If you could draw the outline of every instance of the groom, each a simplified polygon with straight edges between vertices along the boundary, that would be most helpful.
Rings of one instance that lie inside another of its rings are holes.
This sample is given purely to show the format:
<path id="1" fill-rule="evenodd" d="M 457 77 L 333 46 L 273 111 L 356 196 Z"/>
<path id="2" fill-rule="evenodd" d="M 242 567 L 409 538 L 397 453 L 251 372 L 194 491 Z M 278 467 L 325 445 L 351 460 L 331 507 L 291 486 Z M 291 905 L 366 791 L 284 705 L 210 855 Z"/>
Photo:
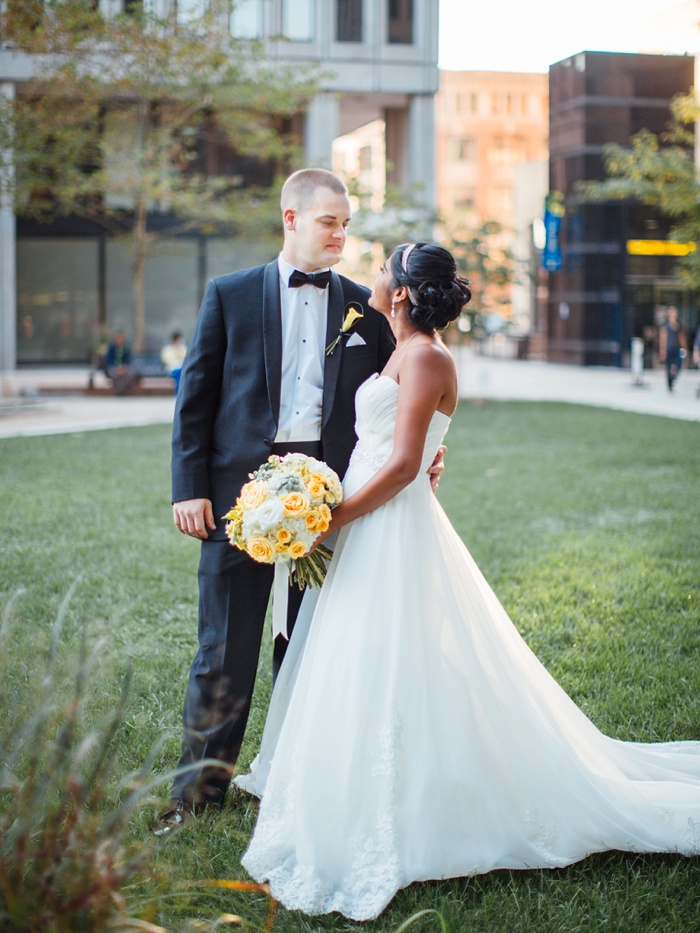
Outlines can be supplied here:
<path id="1" fill-rule="evenodd" d="M 256 563 L 226 540 L 223 519 L 251 473 L 272 455 L 296 451 L 325 460 L 343 478 L 354 444 L 354 394 L 361 383 L 384 366 L 395 345 L 385 320 L 367 305 L 369 290 L 331 271 L 342 255 L 351 214 L 346 185 L 335 175 L 322 169 L 304 169 L 287 178 L 281 198 L 284 239 L 281 256 L 269 264 L 221 276 L 208 284 L 183 367 L 174 420 L 172 452 L 172 497 L 175 526 L 183 533 L 201 541 L 199 572 L 199 647 L 190 672 L 184 704 L 181 773 L 174 779 L 170 809 L 159 818 L 161 834 L 204 806 L 222 802 L 239 753 L 249 713 L 274 567 Z M 329 355 L 325 350 L 339 334 L 350 303 L 364 312 Z M 291 633 L 302 593 L 290 587 L 287 629 Z M 274 668 L 278 670 L 287 642 L 279 635 L 274 646 Z M 219 761 L 221 766 L 196 767 L 203 759 Z"/>

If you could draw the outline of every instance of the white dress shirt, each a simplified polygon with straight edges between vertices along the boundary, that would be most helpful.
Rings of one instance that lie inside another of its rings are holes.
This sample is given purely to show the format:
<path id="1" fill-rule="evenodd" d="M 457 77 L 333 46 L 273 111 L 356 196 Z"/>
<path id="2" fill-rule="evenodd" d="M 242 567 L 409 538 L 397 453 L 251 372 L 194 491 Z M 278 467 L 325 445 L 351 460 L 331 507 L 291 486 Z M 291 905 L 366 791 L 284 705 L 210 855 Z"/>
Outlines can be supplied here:
<path id="1" fill-rule="evenodd" d="M 297 441 L 319 441 L 321 432 L 323 387 L 328 291 L 309 284 L 293 289 L 288 288 L 288 280 L 294 268 L 280 256 L 278 262 L 279 269 L 282 324 L 282 371 L 280 411 L 275 443 L 287 443 Z"/>

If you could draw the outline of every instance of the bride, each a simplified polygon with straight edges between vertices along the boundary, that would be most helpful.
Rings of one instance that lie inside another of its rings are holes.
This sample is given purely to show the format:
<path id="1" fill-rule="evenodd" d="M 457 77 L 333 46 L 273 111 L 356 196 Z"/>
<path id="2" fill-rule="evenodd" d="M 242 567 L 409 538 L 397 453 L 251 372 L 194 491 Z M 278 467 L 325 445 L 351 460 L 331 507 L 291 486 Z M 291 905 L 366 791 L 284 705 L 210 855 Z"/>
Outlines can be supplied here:
<path id="1" fill-rule="evenodd" d="M 493 870 L 564 866 L 606 849 L 700 855 L 700 742 L 646 744 L 617 741 L 602 735 L 554 681 L 520 637 L 431 492 L 426 471 L 444 437 L 457 401 L 456 369 L 437 333 L 458 316 L 471 294 L 449 251 L 421 243 L 399 246 L 378 274 L 370 304 L 389 319 L 397 346 L 384 371 L 361 385 L 356 400 L 358 442 L 344 481 L 345 499 L 334 511 L 330 533 L 341 529 L 330 570 L 316 603 L 311 593 L 305 599 L 271 702 L 260 754 L 250 773 L 235 782 L 262 798 L 257 824 L 242 864 L 256 880 L 269 882 L 273 896 L 289 908 L 315 914 L 337 911 L 357 921 L 377 917 L 398 890 L 415 881 L 473 875 Z"/>

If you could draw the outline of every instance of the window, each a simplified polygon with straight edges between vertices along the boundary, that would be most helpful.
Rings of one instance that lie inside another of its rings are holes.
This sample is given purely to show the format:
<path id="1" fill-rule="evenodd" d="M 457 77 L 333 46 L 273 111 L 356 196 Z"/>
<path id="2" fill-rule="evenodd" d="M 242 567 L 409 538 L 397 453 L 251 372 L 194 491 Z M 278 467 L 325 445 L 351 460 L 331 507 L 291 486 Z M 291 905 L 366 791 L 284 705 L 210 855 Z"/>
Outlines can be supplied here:
<path id="1" fill-rule="evenodd" d="M 474 161 L 476 157 L 476 140 L 472 137 L 465 137 L 461 138 L 452 138 L 450 141 L 450 160 L 463 162 L 466 161 Z"/>
<path id="2" fill-rule="evenodd" d="M 304 42 L 312 41 L 315 36 L 314 20 L 315 8 L 315 0 L 283 0 L 282 19 L 282 31 L 284 36 L 290 40 Z"/>
<path id="3" fill-rule="evenodd" d="M 337 16 L 336 39 L 340 42 L 363 42 L 363 0 L 337 0 Z"/>
<path id="4" fill-rule="evenodd" d="M 497 165 L 513 165 L 527 160 L 527 143 L 525 138 L 520 136 L 511 136 L 509 137 L 495 137 L 493 144 L 488 153 L 488 160 L 490 164 Z"/>
<path id="5" fill-rule="evenodd" d="M 206 0 L 176 0 L 176 19 L 178 24 L 185 24 L 194 21 L 203 15 L 206 10 L 207 4 Z"/>
<path id="6" fill-rule="evenodd" d="M 455 190 L 454 195 L 454 209 L 460 211 L 468 211 L 475 208 L 476 193 L 474 188 L 464 188 Z"/>
<path id="7" fill-rule="evenodd" d="M 263 37 L 263 7 L 262 0 L 235 0 L 230 17 L 230 32 L 233 37 L 244 39 L 257 39 Z"/>
<path id="8" fill-rule="evenodd" d="M 405 44 L 413 44 L 413 0 L 388 0 L 388 43 Z"/>

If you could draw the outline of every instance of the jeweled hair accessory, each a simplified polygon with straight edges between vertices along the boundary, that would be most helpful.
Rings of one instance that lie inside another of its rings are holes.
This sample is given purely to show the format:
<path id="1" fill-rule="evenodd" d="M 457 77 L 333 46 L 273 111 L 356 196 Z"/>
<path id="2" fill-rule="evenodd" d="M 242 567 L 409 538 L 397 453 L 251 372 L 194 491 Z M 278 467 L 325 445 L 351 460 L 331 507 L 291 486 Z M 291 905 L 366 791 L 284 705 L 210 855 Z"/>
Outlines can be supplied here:
<path id="1" fill-rule="evenodd" d="M 407 273 L 408 259 L 411 253 L 415 248 L 416 244 L 409 244 L 402 254 L 401 261 L 404 273 Z M 410 287 L 407 286 L 408 297 L 411 303 L 415 307 L 419 304 L 413 293 Z"/>

